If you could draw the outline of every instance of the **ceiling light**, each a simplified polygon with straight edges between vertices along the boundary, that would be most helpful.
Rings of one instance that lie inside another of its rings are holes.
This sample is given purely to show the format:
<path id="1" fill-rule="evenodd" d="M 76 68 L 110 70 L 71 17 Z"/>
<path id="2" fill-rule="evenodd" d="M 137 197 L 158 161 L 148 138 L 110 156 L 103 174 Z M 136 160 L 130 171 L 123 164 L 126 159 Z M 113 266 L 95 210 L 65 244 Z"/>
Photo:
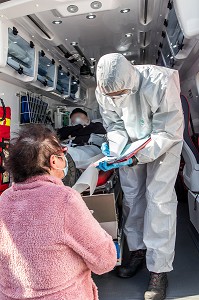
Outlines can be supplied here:
<path id="1" fill-rule="evenodd" d="M 72 47 L 73 46 L 77 46 L 79 44 L 76 42 L 71 42 Z"/>
<path id="2" fill-rule="evenodd" d="M 50 64 L 47 64 L 47 67 L 50 67 Z"/>
<path id="3" fill-rule="evenodd" d="M 129 37 L 133 36 L 133 33 L 127 33 L 126 32 L 125 37 Z"/>
<path id="4" fill-rule="evenodd" d="M 65 38 L 66 41 L 69 39 Z"/>
<path id="5" fill-rule="evenodd" d="M 132 65 L 133 64 L 135 63 L 135 60 L 132 60 L 130 61 Z"/>
<path id="6" fill-rule="evenodd" d="M 96 59 L 94 58 L 90 58 L 91 61 L 96 61 Z"/>
<path id="7" fill-rule="evenodd" d="M 32 38 L 34 38 L 34 35 L 32 35 Z"/>
<path id="8" fill-rule="evenodd" d="M 130 12 L 130 9 L 124 9 L 119 12 L 123 13 L 127 13 Z"/>
<path id="9" fill-rule="evenodd" d="M 56 20 L 52 22 L 52 23 L 57 25 L 62 23 L 62 21 L 60 20 Z"/>
<path id="10" fill-rule="evenodd" d="M 127 52 L 121 53 L 125 56 L 129 56 L 133 54 L 133 53 L 129 51 L 130 52 Z"/>
<path id="11" fill-rule="evenodd" d="M 14 44 L 17 44 L 17 41 L 14 41 Z"/>
<path id="12" fill-rule="evenodd" d="M 34 5 L 37 7 L 39 7 L 39 4 Z"/>
<path id="13" fill-rule="evenodd" d="M 92 14 L 90 14 L 85 17 L 88 19 L 92 19 L 96 18 L 96 15 Z"/>
<path id="14" fill-rule="evenodd" d="M 90 4 L 91 8 L 96 9 L 100 9 L 102 7 L 102 3 L 99 1 L 94 1 Z"/>
<path id="15" fill-rule="evenodd" d="M 179 45 L 174 45 L 173 48 L 175 48 Z"/>
<path id="16" fill-rule="evenodd" d="M 58 60 L 61 62 L 61 59 Z"/>
<path id="17" fill-rule="evenodd" d="M 71 13 L 75 13 L 80 9 L 75 5 L 70 5 L 67 7 L 67 11 Z"/>
<path id="18" fill-rule="evenodd" d="M 64 75 L 62 71 L 60 74 L 62 77 Z"/>

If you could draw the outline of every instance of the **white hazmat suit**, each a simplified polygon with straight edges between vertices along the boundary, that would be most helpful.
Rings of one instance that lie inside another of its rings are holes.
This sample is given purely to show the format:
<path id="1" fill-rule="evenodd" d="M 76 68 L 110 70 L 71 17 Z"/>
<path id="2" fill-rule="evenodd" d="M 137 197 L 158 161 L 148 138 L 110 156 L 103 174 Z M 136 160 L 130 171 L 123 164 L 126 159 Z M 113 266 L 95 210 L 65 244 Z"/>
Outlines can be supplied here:
<path id="1" fill-rule="evenodd" d="M 125 221 L 124 231 L 130 251 L 141 249 L 147 249 L 146 260 L 149 271 L 158 273 L 171 271 L 174 255 L 176 228 L 176 215 L 177 201 L 174 186 L 179 168 L 183 139 L 183 116 L 180 97 L 180 89 L 178 71 L 151 65 L 132 66 L 123 55 L 114 53 L 103 56 L 99 61 L 97 68 L 97 83 L 96 96 L 104 122 L 109 142 L 110 152 L 115 153 L 115 142 L 120 141 L 117 155 L 119 155 L 126 143 L 137 141 L 150 135 L 151 140 L 144 149 L 140 150 L 136 156 L 138 160 L 138 165 L 131 167 L 126 166 L 119 169 L 121 184 L 124 193 L 123 210 Z M 121 91 L 129 88 L 132 92 L 122 101 L 113 100 L 105 94 Z"/>

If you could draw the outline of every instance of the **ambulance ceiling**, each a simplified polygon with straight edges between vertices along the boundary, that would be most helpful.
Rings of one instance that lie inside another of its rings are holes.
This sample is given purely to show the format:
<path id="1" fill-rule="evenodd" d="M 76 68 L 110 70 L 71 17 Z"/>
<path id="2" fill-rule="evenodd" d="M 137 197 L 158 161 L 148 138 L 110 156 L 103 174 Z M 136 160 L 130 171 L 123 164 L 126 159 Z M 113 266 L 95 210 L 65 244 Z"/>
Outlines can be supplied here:
<path id="1" fill-rule="evenodd" d="M 75 42 L 89 61 L 91 57 L 97 60 L 103 55 L 107 53 L 116 52 L 122 53 L 134 64 L 149 63 L 155 64 L 158 53 L 158 49 L 164 27 L 164 21 L 167 10 L 168 1 L 158 0 L 102 0 L 98 1 L 86 0 L 77 1 L 57 0 L 12 0 L 10 1 L 0 1 L 0 16 L 6 18 L 15 20 L 20 25 L 36 40 L 57 57 L 63 64 L 67 64 L 63 57 L 63 53 L 60 52 L 60 48 L 73 54 L 77 52 L 71 43 Z"/>

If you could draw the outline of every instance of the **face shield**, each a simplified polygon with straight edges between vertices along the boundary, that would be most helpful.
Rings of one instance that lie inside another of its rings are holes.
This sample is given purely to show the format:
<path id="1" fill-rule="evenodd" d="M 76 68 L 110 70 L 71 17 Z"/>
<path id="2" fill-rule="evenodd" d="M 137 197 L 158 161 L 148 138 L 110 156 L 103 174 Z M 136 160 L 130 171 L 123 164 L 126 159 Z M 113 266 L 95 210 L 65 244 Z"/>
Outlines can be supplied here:
<path id="1" fill-rule="evenodd" d="M 81 114 L 75 114 L 77 115 L 73 117 L 71 121 L 72 126 L 79 125 L 86 126 L 90 124 L 90 119 L 89 121 L 88 117 L 83 114 L 79 113 Z"/>

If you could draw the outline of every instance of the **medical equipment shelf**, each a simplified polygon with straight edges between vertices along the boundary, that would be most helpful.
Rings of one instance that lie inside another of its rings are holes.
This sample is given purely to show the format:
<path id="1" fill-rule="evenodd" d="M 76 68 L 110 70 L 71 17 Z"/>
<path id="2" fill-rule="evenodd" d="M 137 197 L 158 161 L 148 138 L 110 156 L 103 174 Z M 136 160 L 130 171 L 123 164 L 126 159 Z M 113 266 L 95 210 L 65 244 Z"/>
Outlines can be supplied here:
<path id="1" fill-rule="evenodd" d="M 41 95 L 33 94 L 35 93 L 26 92 L 22 92 L 18 94 L 20 102 L 20 124 L 39 123 L 40 123 L 44 124 L 46 120 L 48 104 L 43 99 Z"/>

